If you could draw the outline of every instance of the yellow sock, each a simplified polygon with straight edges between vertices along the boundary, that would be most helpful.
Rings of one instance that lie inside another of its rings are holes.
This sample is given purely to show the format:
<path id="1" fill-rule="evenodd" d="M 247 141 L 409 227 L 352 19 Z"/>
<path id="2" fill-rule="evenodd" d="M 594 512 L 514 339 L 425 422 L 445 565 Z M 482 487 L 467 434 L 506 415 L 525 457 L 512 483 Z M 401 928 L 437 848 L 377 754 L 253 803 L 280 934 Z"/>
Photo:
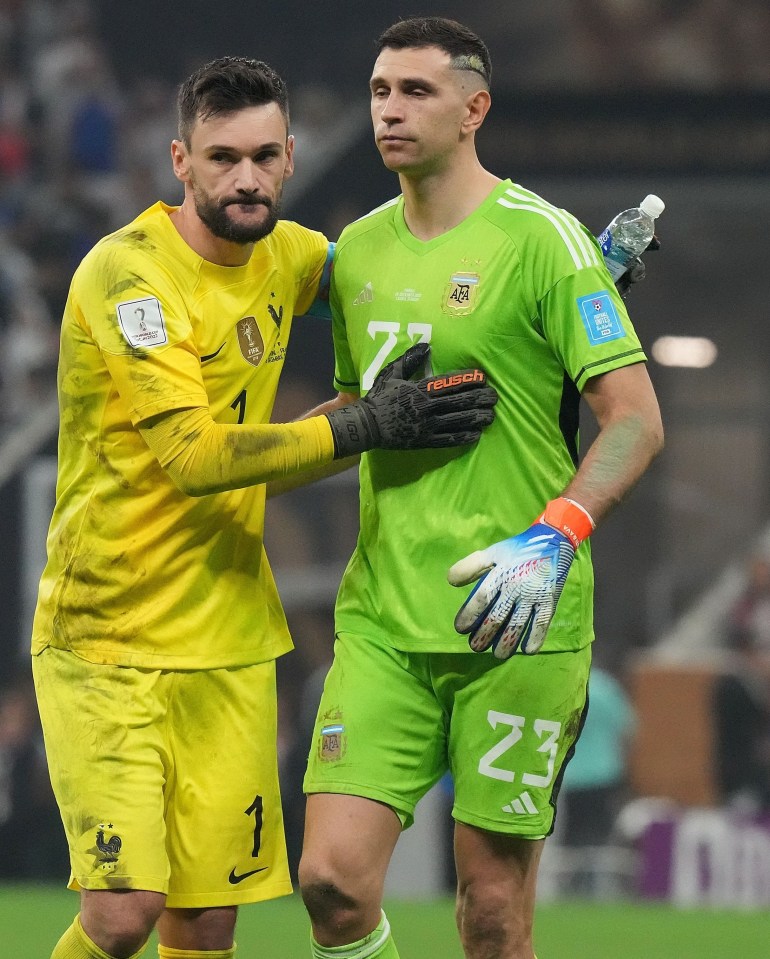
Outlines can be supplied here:
<path id="1" fill-rule="evenodd" d="M 314 959 L 400 959 L 398 952 L 390 932 L 390 925 L 383 911 L 380 923 L 372 933 L 362 939 L 350 944 L 336 947 L 325 947 L 320 945 L 311 936 L 311 952 Z"/>
<path id="2" fill-rule="evenodd" d="M 158 952 L 160 959 L 233 959 L 236 949 L 235 943 L 230 949 L 209 951 L 199 950 L 183 950 L 161 945 L 158 946 Z"/>
<path id="3" fill-rule="evenodd" d="M 87 935 L 83 929 L 78 914 L 73 923 L 60 939 L 52 952 L 51 959 L 116 959 L 99 948 Z M 144 946 L 129 959 L 138 959 L 144 953 Z"/>

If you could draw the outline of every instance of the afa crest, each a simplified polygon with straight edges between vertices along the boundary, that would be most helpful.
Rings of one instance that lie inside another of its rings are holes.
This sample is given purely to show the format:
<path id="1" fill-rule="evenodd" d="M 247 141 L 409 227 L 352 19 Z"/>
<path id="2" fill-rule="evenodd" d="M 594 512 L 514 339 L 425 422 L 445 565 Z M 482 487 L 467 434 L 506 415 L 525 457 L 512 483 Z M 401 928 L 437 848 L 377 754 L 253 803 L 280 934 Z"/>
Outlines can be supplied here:
<path id="1" fill-rule="evenodd" d="M 323 726 L 320 733 L 319 752 L 319 758 L 325 762 L 332 762 L 340 760 L 344 756 L 346 749 L 346 737 L 344 733 L 345 727 L 339 723 Z"/>
<path id="2" fill-rule="evenodd" d="M 446 289 L 442 309 L 446 313 L 457 316 L 469 315 L 475 307 L 480 283 L 480 277 L 479 273 L 463 272 L 453 273 Z"/>
<path id="3" fill-rule="evenodd" d="M 239 347 L 243 357 L 253 366 L 258 366 L 264 354 L 264 342 L 254 315 L 240 319 L 236 325 Z"/>

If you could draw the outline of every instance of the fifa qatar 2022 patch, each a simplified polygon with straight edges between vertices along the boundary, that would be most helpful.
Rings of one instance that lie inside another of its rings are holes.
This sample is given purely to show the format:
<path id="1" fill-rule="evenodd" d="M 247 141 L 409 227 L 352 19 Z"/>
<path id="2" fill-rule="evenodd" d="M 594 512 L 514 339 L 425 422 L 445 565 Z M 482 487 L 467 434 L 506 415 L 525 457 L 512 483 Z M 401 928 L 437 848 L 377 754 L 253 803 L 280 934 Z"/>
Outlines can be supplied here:
<path id="1" fill-rule="evenodd" d="M 124 336 L 129 345 L 135 348 L 155 347 L 166 344 L 168 340 L 161 304 L 154 296 L 120 303 L 116 307 L 119 324 Z"/>
<path id="2" fill-rule="evenodd" d="M 616 308 L 608 291 L 604 290 L 596 293 L 578 298 L 576 302 L 591 345 L 596 345 L 623 337 L 626 335 Z"/>

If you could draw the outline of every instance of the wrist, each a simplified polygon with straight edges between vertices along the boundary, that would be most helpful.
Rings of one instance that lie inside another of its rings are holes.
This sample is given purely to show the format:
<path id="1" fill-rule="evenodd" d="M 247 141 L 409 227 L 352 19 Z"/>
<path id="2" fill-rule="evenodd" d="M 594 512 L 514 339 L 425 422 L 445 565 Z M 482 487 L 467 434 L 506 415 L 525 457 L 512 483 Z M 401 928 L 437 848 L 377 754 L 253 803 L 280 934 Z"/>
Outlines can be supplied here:
<path id="1" fill-rule="evenodd" d="M 564 497 L 560 497 L 549 502 L 539 520 L 556 529 L 568 538 L 576 551 L 582 541 L 589 537 L 596 526 L 593 519 L 586 509 L 575 501 Z"/>
<path id="2" fill-rule="evenodd" d="M 334 445 L 334 459 L 344 458 L 367 451 L 374 446 L 377 440 L 377 432 L 376 423 L 364 404 L 358 401 L 338 408 L 324 414 L 330 424 Z"/>

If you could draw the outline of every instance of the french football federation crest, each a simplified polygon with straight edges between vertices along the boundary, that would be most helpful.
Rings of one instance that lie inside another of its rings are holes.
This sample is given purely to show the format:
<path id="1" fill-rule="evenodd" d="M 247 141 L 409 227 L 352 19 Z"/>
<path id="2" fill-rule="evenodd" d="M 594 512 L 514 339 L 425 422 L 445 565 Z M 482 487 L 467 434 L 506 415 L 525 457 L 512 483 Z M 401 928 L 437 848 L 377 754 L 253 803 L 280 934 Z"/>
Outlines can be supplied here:
<path id="1" fill-rule="evenodd" d="M 447 287 L 442 308 L 445 313 L 457 316 L 469 315 L 474 310 L 480 282 L 480 277 L 479 273 L 459 272 L 453 274 Z"/>
<path id="2" fill-rule="evenodd" d="M 95 868 L 101 873 L 109 873 L 115 870 L 118 863 L 119 856 L 122 846 L 122 838 L 117 834 L 112 832 L 114 827 L 112 822 L 98 823 L 95 840 L 95 847 L 90 850 L 96 857 Z"/>
<path id="3" fill-rule="evenodd" d="M 236 325 L 239 346 L 243 357 L 253 366 L 258 366 L 264 354 L 264 342 L 254 315 L 240 319 Z"/>

